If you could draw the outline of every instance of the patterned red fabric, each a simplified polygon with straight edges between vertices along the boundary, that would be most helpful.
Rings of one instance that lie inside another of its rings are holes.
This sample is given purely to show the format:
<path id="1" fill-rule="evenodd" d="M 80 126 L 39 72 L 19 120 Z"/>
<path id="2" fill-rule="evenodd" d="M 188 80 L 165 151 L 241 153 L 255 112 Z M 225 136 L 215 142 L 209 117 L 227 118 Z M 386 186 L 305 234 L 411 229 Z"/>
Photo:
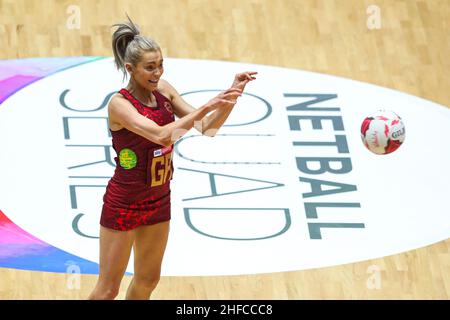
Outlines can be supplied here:
<path id="1" fill-rule="evenodd" d="M 114 174 L 108 183 L 104 197 L 100 225 L 112 229 L 124 231 L 130 230 L 142 225 L 149 225 L 164 221 L 170 220 L 170 184 L 173 174 L 172 153 L 173 145 L 168 148 L 150 141 L 145 138 L 122 127 L 119 131 L 112 131 L 112 145 L 118 156 L 114 158 L 116 165 Z M 137 109 L 139 113 L 152 120 L 161 126 L 165 125 L 175 120 L 170 100 L 157 91 L 153 91 L 157 101 L 157 107 L 153 108 L 144 105 L 125 89 L 118 91 Z"/>

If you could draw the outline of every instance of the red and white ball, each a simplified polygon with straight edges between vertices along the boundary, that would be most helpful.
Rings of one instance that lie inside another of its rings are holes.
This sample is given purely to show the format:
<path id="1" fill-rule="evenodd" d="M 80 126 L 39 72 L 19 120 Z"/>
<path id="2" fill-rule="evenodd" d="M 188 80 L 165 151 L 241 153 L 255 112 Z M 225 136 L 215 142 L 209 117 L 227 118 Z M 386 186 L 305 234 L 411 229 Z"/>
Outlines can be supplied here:
<path id="1" fill-rule="evenodd" d="M 398 149 L 405 139 L 405 126 L 400 117 L 392 111 L 380 110 L 372 115 L 365 118 L 361 126 L 361 137 L 364 144 L 370 151 L 376 154 L 388 154 Z"/>

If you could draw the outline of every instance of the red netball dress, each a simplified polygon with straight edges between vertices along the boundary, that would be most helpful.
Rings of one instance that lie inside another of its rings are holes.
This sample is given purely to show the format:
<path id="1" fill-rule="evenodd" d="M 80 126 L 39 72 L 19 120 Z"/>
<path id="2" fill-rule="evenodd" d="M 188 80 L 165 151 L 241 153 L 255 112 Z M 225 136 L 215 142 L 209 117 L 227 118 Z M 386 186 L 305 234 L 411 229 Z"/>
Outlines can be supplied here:
<path id="1" fill-rule="evenodd" d="M 142 225 L 149 225 L 170 220 L 170 184 L 173 174 L 172 154 L 173 146 L 167 147 L 157 144 L 124 128 L 117 131 L 112 131 L 112 145 L 117 154 L 115 158 L 116 166 L 114 174 L 108 183 L 104 197 L 100 225 L 112 229 L 124 231 L 130 230 Z M 153 91 L 157 101 L 157 107 L 147 107 L 134 97 L 126 89 L 122 89 L 118 92 L 133 104 L 139 113 L 152 120 L 161 127 L 175 120 L 171 103 L 166 97 L 157 91 Z"/>

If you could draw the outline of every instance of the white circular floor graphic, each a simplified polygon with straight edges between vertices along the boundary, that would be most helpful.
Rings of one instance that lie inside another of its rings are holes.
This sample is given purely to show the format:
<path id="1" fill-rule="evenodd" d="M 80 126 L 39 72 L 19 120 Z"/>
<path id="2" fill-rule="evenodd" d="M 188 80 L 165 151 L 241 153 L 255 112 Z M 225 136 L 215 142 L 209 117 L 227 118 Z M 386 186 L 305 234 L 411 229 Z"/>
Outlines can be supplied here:
<path id="1" fill-rule="evenodd" d="M 194 106 L 199 107 L 216 94 L 230 86 L 236 73 L 251 70 L 258 71 L 257 80 L 249 84 L 226 123 L 214 138 L 202 136 L 193 128 L 176 145 L 172 186 L 172 218 L 170 238 L 162 269 L 162 275 L 219 275 L 248 274 L 317 268 L 371 259 L 399 253 L 450 238 L 450 152 L 448 145 L 450 134 L 450 110 L 443 106 L 393 90 L 337 77 L 276 67 L 239 63 L 165 58 L 165 78 Z M 97 263 L 99 221 L 105 187 L 114 170 L 114 157 L 107 125 L 107 100 L 124 85 L 110 57 L 58 72 L 33 83 L 12 95 L 0 107 L 0 209 L 20 228 L 55 247 Z M 377 156 L 365 149 L 360 137 L 360 126 L 363 118 L 379 109 L 393 110 L 403 119 L 406 129 L 405 143 L 390 155 Z M 131 262 L 127 271 L 133 271 Z"/>

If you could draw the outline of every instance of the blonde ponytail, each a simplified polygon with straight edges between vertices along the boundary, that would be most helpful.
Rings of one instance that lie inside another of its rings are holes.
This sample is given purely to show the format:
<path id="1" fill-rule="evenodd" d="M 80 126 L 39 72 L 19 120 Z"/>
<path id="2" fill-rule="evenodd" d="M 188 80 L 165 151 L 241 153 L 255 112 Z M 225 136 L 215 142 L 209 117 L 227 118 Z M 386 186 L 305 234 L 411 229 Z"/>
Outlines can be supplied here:
<path id="1" fill-rule="evenodd" d="M 142 57 L 143 52 L 160 50 L 159 46 L 153 39 L 140 35 L 140 29 L 127 15 L 128 21 L 126 22 L 115 24 L 111 27 L 117 27 L 112 36 L 112 48 L 117 69 L 122 71 L 125 79 L 127 73 L 124 63 L 132 63 L 135 67 Z"/>

